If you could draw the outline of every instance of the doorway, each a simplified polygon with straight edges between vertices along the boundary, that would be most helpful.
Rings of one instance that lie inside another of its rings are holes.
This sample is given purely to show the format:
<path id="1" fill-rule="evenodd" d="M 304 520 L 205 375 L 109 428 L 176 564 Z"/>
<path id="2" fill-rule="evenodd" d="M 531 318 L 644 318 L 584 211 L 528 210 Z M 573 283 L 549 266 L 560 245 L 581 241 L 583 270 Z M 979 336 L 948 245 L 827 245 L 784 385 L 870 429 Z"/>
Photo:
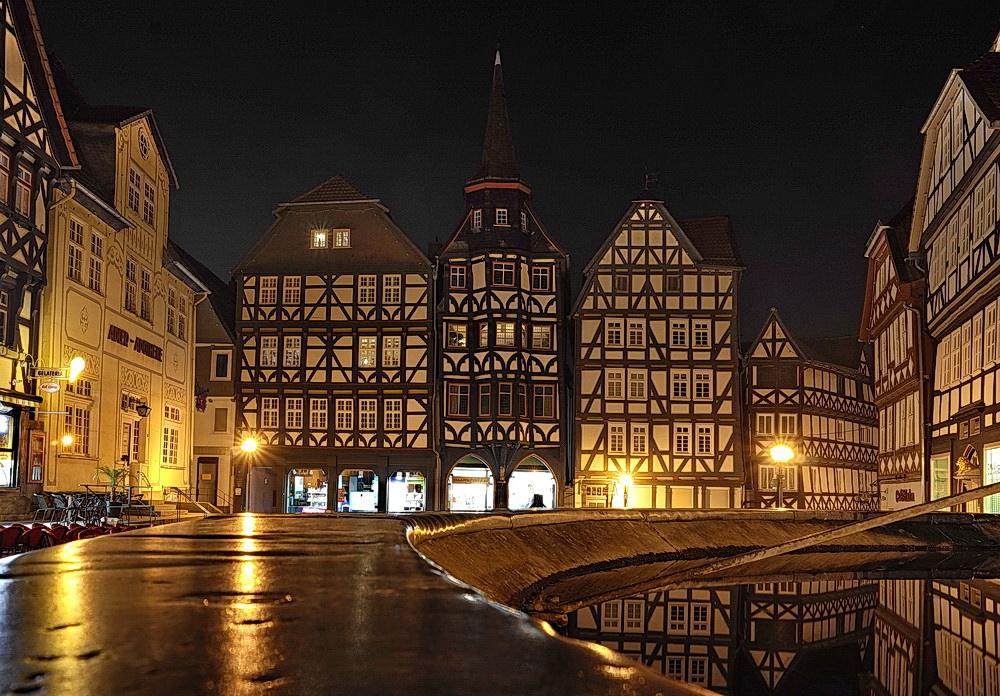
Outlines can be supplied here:
<path id="1" fill-rule="evenodd" d="M 277 479 L 271 467 L 252 467 L 249 472 L 248 483 L 247 512 L 272 513 L 277 512 Z"/>
<path id="2" fill-rule="evenodd" d="M 459 461 L 454 467 L 447 480 L 448 509 L 454 511 L 481 511 L 493 509 L 494 489 L 494 479 L 491 471 L 482 461 L 475 457 L 470 455 Z"/>
<path id="3" fill-rule="evenodd" d="M 556 480 L 546 464 L 538 456 L 530 456 L 521 462 L 510 476 L 508 487 L 508 508 L 512 510 L 519 509 L 554 509 L 556 497 Z"/>
<path id="4" fill-rule="evenodd" d="M 217 492 L 218 470 L 219 457 L 199 457 L 197 461 L 197 476 L 196 501 L 202 501 L 216 504 Z"/>
<path id="5" fill-rule="evenodd" d="M 287 484 L 287 501 L 286 512 L 293 513 L 322 513 L 327 511 L 328 503 L 328 478 L 325 470 L 312 468 L 299 468 L 289 470 Z"/>

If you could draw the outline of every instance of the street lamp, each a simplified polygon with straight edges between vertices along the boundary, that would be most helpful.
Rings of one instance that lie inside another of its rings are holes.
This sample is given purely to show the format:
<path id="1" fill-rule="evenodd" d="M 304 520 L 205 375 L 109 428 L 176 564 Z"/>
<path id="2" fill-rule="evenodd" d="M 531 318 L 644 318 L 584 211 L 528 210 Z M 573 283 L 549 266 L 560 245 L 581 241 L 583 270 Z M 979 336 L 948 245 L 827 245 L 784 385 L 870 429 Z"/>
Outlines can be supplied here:
<path id="1" fill-rule="evenodd" d="M 241 443 L 240 448 L 243 452 L 251 453 L 256 451 L 258 447 L 258 441 L 253 438 L 249 437 L 244 439 Z"/>
<path id="2" fill-rule="evenodd" d="M 775 480 L 777 488 L 777 496 L 778 509 L 784 509 L 784 503 L 783 499 L 785 478 L 784 469 L 784 465 L 794 458 L 794 451 L 788 446 L 781 443 L 770 448 L 769 453 L 772 460 L 775 464 L 776 470 Z"/>

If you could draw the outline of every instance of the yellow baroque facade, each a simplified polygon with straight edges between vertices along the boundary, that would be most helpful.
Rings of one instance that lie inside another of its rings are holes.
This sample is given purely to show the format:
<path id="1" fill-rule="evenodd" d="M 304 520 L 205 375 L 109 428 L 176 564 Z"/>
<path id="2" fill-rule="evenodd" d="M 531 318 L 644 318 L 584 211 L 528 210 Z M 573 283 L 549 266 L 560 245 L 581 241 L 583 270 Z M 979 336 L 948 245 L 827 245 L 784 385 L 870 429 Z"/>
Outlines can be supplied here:
<path id="1" fill-rule="evenodd" d="M 169 485 L 188 489 L 193 439 L 194 361 L 194 304 L 205 296 L 202 287 L 167 255 L 169 194 L 176 181 L 151 112 L 147 111 L 80 107 L 68 113 L 69 129 L 81 159 L 81 170 L 67 173 L 59 180 L 51 202 L 47 286 L 43 295 L 40 366 L 67 366 L 75 355 L 86 359 L 86 367 L 77 381 L 39 379 L 36 387 L 45 400 L 39 410 L 46 437 L 44 488 L 49 491 L 82 491 L 81 486 L 108 480 L 98 474 L 98 467 L 130 468 L 130 483 L 151 485 L 154 499 Z"/>

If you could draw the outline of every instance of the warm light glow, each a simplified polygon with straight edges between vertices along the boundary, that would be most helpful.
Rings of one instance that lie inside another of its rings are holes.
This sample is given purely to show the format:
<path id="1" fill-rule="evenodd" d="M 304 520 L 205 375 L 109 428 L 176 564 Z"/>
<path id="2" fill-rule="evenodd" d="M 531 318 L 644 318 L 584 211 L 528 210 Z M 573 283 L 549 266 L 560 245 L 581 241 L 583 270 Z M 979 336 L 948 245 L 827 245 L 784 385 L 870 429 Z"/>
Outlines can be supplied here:
<path id="1" fill-rule="evenodd" d="M 69 382 L 73 384 L 79 376 L 86 367 L 86 362 L 84 358 L 77 356 L 72 359 L 70 363 Z"/>
<path id="2" fill-rule="evenodd" d="M 792 449 L 786 445 L 776 445 L 770 449 L 770 455 L 773 461 L 781 463 L 788 462 L 794 457 L 794 453 Z"/>
<path id="3" fill-rule="evenodd" d="M 61 441 L 64 446 L 68 446 L 72 445 L 74 441 L 74 437 L 72 435 L 68 434 L 62 437 Z"/>
<path id="4" fill-rule="evenodd" d="M 623 486 L 628 486 L 632 485 L 633 481 L 631 476 L 627 474 L 623 474 L 619 479 Z"/>
<path id="5" fill-rule="evenodd" d="M 257 440 L 253 438 L 245 438 L 241 444 L 241 450 L 248 453 L 253 452 L 257 450 L 258 444 Z"/>

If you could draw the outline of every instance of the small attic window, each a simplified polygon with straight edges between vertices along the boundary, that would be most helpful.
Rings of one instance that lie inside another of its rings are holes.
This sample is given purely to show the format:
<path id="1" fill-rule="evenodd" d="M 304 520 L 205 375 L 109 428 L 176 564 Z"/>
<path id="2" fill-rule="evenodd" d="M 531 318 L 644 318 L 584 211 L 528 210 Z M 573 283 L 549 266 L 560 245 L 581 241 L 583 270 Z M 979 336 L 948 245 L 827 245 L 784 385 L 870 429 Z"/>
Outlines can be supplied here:
<path id="1" fill-rule="evenodd" d="M 334 248 L 351 248 L 351 230 L 347 228 L 333 230 Z"/>
<path id="2" fill-rule="evenodd" d="M 324 249 L 329 247 L 329 230 L 319 228 L 311 230 L 311 241 L 310 248 L 315 249 Z"/>
<path id="3" fill-rule="evenodd" d="M 497 208 L 495 211 L 495 224 L 499 226 L 506 226 L 509 224 L 508 219 L 508 208 Z"/>

